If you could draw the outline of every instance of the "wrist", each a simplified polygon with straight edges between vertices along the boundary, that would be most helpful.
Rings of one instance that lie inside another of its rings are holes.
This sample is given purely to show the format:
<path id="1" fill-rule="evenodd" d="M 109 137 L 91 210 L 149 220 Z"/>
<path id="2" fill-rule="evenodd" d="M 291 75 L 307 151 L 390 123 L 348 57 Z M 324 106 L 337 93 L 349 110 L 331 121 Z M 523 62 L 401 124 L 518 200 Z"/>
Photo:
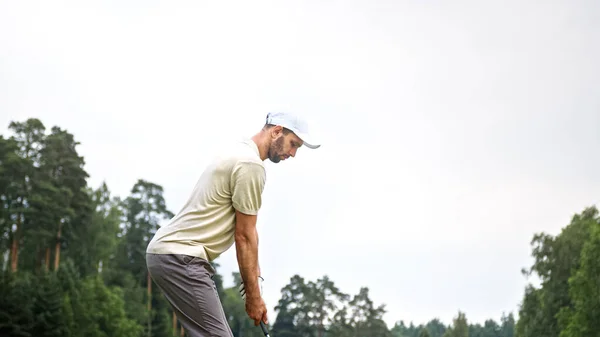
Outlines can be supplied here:
<path id="1" fill-rule="evenodd" d="M 262 283 L 264 279 L 260 276 L 255 277 L 257 278 L 253 278 L 247 282 L 242 281 L 239 287 L 240 294 L 244 300 L 249 300 L 254 301 L 262 299 Z"/>
<path id="2" fill-rule="evenodd" d="M 248 293 L 245 298 L 250 301 L 257 300 L 258 300 L 262 298 L 259 293 Z"/>

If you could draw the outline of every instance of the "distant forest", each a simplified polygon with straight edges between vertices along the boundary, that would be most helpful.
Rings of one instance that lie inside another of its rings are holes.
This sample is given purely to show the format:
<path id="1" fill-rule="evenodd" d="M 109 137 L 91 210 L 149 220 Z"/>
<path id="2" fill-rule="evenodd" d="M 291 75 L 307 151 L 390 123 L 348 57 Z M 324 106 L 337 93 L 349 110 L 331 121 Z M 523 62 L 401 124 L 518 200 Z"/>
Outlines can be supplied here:
<path id="1" fill-rule="evenodd" d="M 126 198 L 112 195 L 107 185 L 92 187 L 88 185 L 84 158 L 78 154 L 75 136 L 57 125 L 49 129 L 38 119 L 32 118 L 9 124 L 9 135 L 0 135 L 0 249 L 4 252 L 0 280 L 0 336 L 23 337 L 159 337 L 186 336 L 165 299 L 150 280 L 145 266 L 145 248 L 161 221 L 174 215 L 166 206 L 161 185 L 142 179 L 135 182 Z M 399 321 L 390 328 L 384 322 L 385 304 L 372 303 L 367 286 L 354 294 L 347 294 L 325 275 L 317 280 L 307 280 L 296 274 L 282 290 L 276 309 L 277 315 L 269 327 L 274 337 L 569 337 L 585 337 L 600 336 L 600 219 L 596 206 L 584 206 L 556 237 L 545 233 L 533 234 L 531 241 L 532 266 L 523 270 L 524 275 L 535 275 L 542 281 L 539 287 L 525 286 L 516 321 L 513 313 L 503 314 L 500 321 L 488 320 L 481 324 L 469 323 L 466 313 L 458 311 L 452 322 L 444 323 L 435 318 L 421 325 Z M 222 275 L 216 274 L 215 283 L 235 337 L 256 337 L 263 336 L 246 315 L 243 302 L 236 290 L 241 278 L 234 272 L 234 286 L 223 288 Z"/>

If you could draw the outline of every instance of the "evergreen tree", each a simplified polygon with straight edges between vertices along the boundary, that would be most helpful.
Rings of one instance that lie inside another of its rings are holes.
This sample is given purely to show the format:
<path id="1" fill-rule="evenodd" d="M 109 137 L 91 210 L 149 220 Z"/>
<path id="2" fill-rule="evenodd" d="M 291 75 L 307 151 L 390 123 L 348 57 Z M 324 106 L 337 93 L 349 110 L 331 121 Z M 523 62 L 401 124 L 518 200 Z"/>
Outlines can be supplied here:
<path id="1" fill-rule="evenodd" d="M 31 330 L 34 324 L 34 319 L 32 309 L 33 304 L 32 299 L 31 292 L 33 288 L 27 277 L 6 272 L 0 273 L 0 336 L 28 337 L 32 337 Z"/>
<path id="2" fill-rule="evenodd" d="M 18 271 L 19 259 L 19 254 L 22 250 L 21 246 L 25 240 L 24 233 L 26 230 L 28 219 L 28 200 L 31 193 L 32 183 L 35 179 L 36 174 L 40 164 L 40 153 L 45 135 L 45 127 L 40 120 L 32 118 L 22 122 L 11 122 L 8 128 L 15 133 L 10 139 L 16 144 L 16 153 L 8 154 L 6 159 L 3 163 L 3 171 L 7 174 L 6 178 L 10 182 L 5 191 L 6 205 L 8 212 L 8 225 L 10 229 L 8 237 L 10 242 L 10 269 L 14 272 Z"/>

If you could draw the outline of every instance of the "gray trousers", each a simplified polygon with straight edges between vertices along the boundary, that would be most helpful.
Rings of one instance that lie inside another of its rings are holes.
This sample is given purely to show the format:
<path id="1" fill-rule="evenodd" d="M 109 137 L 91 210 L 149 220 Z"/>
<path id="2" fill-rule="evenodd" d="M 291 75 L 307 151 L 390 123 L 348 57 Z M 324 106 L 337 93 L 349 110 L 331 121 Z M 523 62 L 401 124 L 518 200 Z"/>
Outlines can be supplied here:
<path id="1" fill-rule="evenodd" d="M 228 323 L 219 298 L 215 284 L 212 278 L 216 272 L 207 260 L 201 258 L 184 255 L 152 254 L 147 253 L 146 257 L 147 267 L 153 281 L 160 289 L 170 303 L 178 319 L 189 337 L 206 337 L 210 336 L 223 337 L 234 337 Z"/>

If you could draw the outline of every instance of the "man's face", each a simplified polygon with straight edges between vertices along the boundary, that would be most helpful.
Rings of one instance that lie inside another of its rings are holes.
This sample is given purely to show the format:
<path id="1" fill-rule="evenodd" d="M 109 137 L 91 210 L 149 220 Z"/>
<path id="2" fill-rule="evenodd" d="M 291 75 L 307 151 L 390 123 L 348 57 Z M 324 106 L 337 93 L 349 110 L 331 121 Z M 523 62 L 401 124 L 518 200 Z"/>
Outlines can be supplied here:
<path id="1" fill-rule="evenodd" d="M 276 139 L 272 141 L 270 148 L 269 147 L 268 157 L 272 162 L 277 163 L 290 157 L 294 157 L 298 148 L 302 146 L 303 141 L 292 132 L 285 134 L 282 132 L 277 132 Z"/>

